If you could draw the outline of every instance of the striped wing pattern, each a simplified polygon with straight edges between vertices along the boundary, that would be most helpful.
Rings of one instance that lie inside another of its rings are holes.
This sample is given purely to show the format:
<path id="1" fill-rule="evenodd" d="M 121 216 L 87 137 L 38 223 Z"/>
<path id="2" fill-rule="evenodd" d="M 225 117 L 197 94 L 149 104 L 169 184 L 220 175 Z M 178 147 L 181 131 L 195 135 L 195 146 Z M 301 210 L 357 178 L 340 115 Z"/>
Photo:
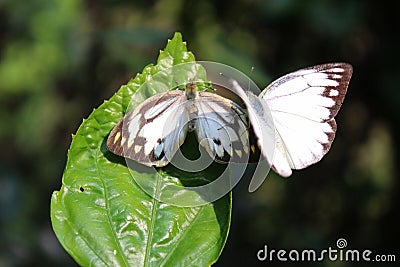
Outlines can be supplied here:
<path id="1" fill-rule="evenodd" d="M 249 143 L 248 126 L 246 122 L 240 115 L 240 110 L 235 108 L 229 100 L 213 93 L 204 92 L 200 92 L 197 107 L 198 105 L 198 117 L 196 120 L 196 130 L 199 142 L 205 144 L 204 146 L 209 154 L 218 161 L 227 162 L 231 160 L 238 163 L 247 163 L 249 155 Z"/>
<path id="2" fill-rule="evenodd" d="M 131 159 L 148 166 L 154 166 L 161 167 L 167 165 L 186 137 L 187 129 L 187 123 L 189 120 L 189 115 L 185 107 L 185 102 L 186 98 L 183 91 L 178 90 L 174 90 L 163 93 L 157 94 L 149 98 L 131 111 L 114 127 L 109 136 L 107 142 L 107 146 L 112 153 Z"/>

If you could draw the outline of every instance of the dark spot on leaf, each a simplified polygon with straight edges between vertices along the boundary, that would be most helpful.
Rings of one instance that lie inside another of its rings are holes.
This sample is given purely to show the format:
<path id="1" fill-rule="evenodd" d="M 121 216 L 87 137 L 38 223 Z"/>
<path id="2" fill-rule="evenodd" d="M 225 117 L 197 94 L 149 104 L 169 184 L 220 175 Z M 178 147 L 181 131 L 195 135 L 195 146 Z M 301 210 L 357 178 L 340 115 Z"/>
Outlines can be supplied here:
<path id="1" fill-rule="evenodd" d="M 82 186 L 78 189 L 82 192 L 86 191 L 85 190 Z"/>

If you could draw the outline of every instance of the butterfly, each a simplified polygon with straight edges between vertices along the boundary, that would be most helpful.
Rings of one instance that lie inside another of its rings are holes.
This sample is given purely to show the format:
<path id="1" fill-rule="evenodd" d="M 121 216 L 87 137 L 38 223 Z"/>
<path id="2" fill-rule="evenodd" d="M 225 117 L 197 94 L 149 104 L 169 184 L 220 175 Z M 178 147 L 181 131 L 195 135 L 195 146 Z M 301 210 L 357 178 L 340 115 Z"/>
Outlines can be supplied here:
<path id="1" fill-rule="evenodd" d="M 192 82 L 186 85 L 185 91 L 179 90 L 173 90 L 157 94 L 147 99 L 129 112 L 118 122 L 109 135 L 107 142 L 108 149 L 113 153 L 135 161 L 148 166 L 162 167 L 168 164 L 184 141 L 188 132 L 195 132 L 200 145 L 204 148 L 211 157 L 217 161 L 226 162 L 233 158 L 240 162 L 246 162 L 250 149 L 248 143 L 248 126 L 241 109 L 225 98 L 211 92 L 199 91 L 196 84 Z"/>
<path id="2" fill-rule="evenodd" d="M 249 90 L 244 90 L 235 80 L 231 80 L 232 86 L 231 90 L 243 101 L 259 147 L 263 156 L 268 160 L 273 170 L 283 177 L 289 177 L 292 173 L 292 169 L 302 169 L 319 161 L 329 150 L 334 139 L 337 128 L 335 118 L 343 102 L 352 74 L 352 65 L 345 63 L 328 63 L 298 70 L 283 76 L 270 84 L 257 96 Z M 224 96 L 224 91 L 220 89 L 220 94 Z M 273 140 L 271 149 L 271 138 Z"/>

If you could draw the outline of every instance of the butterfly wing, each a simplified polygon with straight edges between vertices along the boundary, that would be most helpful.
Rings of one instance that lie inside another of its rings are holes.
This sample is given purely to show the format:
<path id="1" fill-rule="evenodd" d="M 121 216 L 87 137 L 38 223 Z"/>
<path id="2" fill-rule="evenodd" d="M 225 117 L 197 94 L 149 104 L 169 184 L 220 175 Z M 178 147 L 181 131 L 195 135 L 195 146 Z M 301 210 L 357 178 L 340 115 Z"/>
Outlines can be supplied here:
<path id="1" fill-rule="evenodd" d="M 272 166 L 272 161 L 275 144 L 275 130 L 271 113 L 265 101 L 255 95 L 252 91 L 243 89 L 236 80 L 230 79 L 231 86 L 230 90 L 241 99 L 241 101 L 246 108 L 246 114 L 251 125 L 249 132 L 251 153 L 250 162 L 254 162 L 259 161 L 260 150 L 268 164 Z M 252 154 L 257 156 L 253 157 L 252 158 Z"/>
<path id="2" fill-rule="evenodd" d="M 107 146 L 109 150 L 115 154 L 131 159 L 148 166 L 154 166 L 161 167 L 167 165 L 186 137 L 189 116 L 185 106 L 186 98 L 184 92 L 178 90 L 174 90 L 152 96 L 128 113 L 112 130 L 107 140 Z"/>
<path id="3" fill-rule="evenodd" d="M 211 157 L 216 159 L 217 161 L 226 162 L 230 161 L 243 163 L 247 163 L 249 158 L 249 144 L 248 127 L 246 123 L 245 118 L 239 107 L 234 106 L 230 101 L 216 94 L 205 92 L 199 92 L 199 96 L 196 101 L 196 104 L 198 111 L 196 122 L 196 132 L 199 143 L 204 147 Z"/>
<path id="4" fill-rule="evenodd" d="M 285 75 L 272 83 L 260 94 L 259 98 L 264 99 L 268 105 L 271 111 L 275 126 L 276 132 L 276 146 L 272 166 L 276 172 L 285 177 L 290 176 L 292 172 L 291 169 L 301 169 L 319 161 L 329 150 L 335 136 L 336 128 L 336 124 L 334 118 L 339 110 L 344 99 L 352 73 L 352 69 L 351 65 L 344 63 L 330 63 L 299 70 L 295 72 Z"/>

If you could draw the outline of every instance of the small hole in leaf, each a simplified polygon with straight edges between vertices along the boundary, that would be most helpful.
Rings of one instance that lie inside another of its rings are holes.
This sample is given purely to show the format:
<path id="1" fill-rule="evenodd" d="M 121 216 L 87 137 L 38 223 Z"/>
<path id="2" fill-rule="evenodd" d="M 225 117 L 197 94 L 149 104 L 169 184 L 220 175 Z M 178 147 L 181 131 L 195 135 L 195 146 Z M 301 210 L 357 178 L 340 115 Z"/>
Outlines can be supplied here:
<path id="1" fill-rule="evenodd" d="M 82 192 L 86 191 L 85 190 L 82 186 L 78 189 Z"/>

